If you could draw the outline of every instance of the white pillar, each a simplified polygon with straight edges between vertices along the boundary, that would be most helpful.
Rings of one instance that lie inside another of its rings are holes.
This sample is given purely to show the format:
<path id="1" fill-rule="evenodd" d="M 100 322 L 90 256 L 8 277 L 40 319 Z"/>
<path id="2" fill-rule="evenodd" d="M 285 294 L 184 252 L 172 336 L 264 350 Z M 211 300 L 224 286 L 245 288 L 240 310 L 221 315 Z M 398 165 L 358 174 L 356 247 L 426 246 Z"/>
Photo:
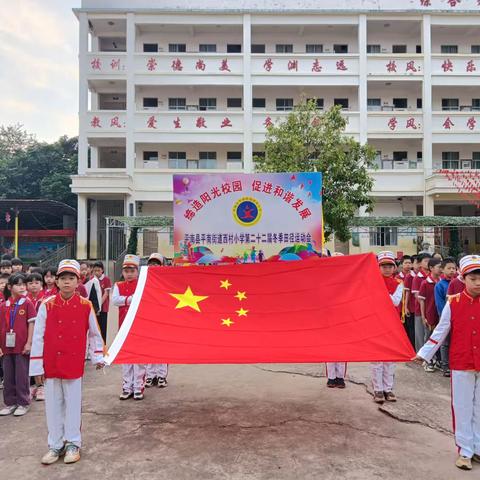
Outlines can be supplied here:
<path id="1" fill-rule="evenodd" d="M 134 64 L 136 28 L 135 25 L 135 13 L 127 13 L 127 74 L 126 97 L 127 110 L 126 115 L 126 170 L 128 175 L 133 176 L 135 165 L 134 123 L 135 113 L 136 109 L 135 100 Z"/>
<path id="2" fill-rule="evenodd" d="M 367 95 L 368 97 L 367 85 L 367 18 L 365 14 L 359 15 L 358 32 L 359 60 L 359 80 L 358 97 L 360 117 L 359 138 L 361 144 L 367 143 L 368 137 L 368 131 L 367 124 L 368 120 L 367 113 Z"/>
<path id="3" fill-rule="evenodd" d="M 91 169 L 95 169 L 99 168 L 99 162 L 98 164 L 99 154 L 99 147 L 94 146 L 90 146 L 90 165 Z"/>
<path id="4" fill-rule="evenodd" d="M 431 19 L 430 15 L 424 15 L 422 25 L 422 46 L 424 70 L 423 73 L 423 98 L 422 102 L 423 118 L 423 157 L 424 179 L 425 185 L 427 177 L 431 176 L 433 171 L 432 146 L 432 94 L 431 71 Z M 426 212 L 431 210 L 431 215 L 433 215 L 433 199 L 431 199 L 431 203 L 425 191 L 424 198 L 424 215 L 430 215 Z"/>
<path id="5" fill-rule="evenodd" d="M 88 45 L 88 31 L 89 31 L 87 14 L 81 11 L 79 14 L 79 133 L 78 156 L 78 171 L 79 175 L 85 174 L 87 169 L 88 153 L 88 141 L 86 135 L 86 127 L 88 103 L 87 59 Z"/>
<path id="6" fill-rule="evenodd" d="M 88 205 L 87 197 L 79 194 L 77 197 L 78 204 L 77 205 L 77 258 L 84 259 L 82 258 L 87 258 L 87 203 Z"/>
<path id="7" fill-rule="evenodd" d="M 253 172 L 254 167 L 252 158 L 253 153 L 252 117 L 252 94 L 251 71 L 251 14 L 245 14 L 243 18 L 243 67 L 244 71 L 243 78 L 243 98 L 244 120 L 243 148 L 244 170 L 246 172 Z"/>

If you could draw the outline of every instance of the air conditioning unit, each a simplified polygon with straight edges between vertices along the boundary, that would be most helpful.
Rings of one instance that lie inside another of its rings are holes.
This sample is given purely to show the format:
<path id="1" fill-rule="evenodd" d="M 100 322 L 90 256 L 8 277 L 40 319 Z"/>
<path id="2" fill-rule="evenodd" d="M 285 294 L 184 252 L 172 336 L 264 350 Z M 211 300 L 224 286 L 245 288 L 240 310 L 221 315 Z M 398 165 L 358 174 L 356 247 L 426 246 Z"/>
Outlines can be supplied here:
<path id="1" fill-rule="evenodd" d="M 462 159 L 461 162 L 461 169 L 471 169 L 472 167 L 472 160 L 468 159 Z"/>

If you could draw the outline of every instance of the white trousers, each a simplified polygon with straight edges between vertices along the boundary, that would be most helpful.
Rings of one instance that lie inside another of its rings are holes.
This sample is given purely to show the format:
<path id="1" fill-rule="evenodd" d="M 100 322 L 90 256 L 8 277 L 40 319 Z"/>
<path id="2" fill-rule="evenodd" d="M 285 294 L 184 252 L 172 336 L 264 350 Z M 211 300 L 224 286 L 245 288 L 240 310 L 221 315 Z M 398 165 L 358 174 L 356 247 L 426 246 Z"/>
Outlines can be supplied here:
<path id="1" fill-rule="evenodd" d="M 480 372 L 468 371 L 452 370 L 451 374 L 452 392 L 452 406 L 455 441 L 461 455 L 471 458 L 475 454 L 480 455 Z"/>
<path id="2" fill-rule="evenodd" d="M 339 378 L 343 379 L 345 378 L 346 368 L 346 363 L 344 362 L 328 362 L 326 364 L 327 378 L 335 380 L 333 379 Z"/>
<path id="3" fill-rule="evenodd" d="M 130 393 L 136 393 L 140 392 L 143 393 L 144 389 L 145 378 L 146 370 L 146 366 L 137 364 L 122 364 L 123 384 L 122 390 Z"/>
<path id="4" fill-rule="evenodd" d="M 65 442 L 70 442 L 81 448 L 81 414 L 82 392 L 82 378 L 72 380 L 53 378 L 47 378 L 44 385 L 45 389 L 45 406 L 48 434 L 48 442 L 49 448 L 61 449 Z"/>
<path id="5" fill-rule="evenodd" d="M 159 378 L 157 377 L 167 378 L 168 372 L 168 364 L 147 364 L 146 367 L 146 378 L 152 379 L 156 377 Z"/>
<path id="6" fill-rule="evenodd" d="M 393 389 L 396 364 L 391 362 L 377 362 L 375 363 L 371 363 L 371 369 L 373 388 L 375 392 L 391 392 Z"/>

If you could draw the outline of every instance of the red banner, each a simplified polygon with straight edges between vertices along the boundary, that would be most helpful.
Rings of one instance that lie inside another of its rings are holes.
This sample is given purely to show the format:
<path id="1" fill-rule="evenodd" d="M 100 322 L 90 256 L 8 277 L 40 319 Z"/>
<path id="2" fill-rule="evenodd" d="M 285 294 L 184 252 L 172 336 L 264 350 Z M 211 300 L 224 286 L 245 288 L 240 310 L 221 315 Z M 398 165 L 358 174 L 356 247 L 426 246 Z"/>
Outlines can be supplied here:
<path id="1" fill-rule="evenodd" d="M 107 356 L 107 363 L 167 363 L 171 364 L 230 363 L 303 363 L 337 361 L 359 362 L 370 361 L 408 361 L 414 354 L 399 317 L 390 298 L 373 254 L 366 254 L 301 261 L 224 266 L 160 267 L 142 268 L 136 293 L 127 316 Z"/>

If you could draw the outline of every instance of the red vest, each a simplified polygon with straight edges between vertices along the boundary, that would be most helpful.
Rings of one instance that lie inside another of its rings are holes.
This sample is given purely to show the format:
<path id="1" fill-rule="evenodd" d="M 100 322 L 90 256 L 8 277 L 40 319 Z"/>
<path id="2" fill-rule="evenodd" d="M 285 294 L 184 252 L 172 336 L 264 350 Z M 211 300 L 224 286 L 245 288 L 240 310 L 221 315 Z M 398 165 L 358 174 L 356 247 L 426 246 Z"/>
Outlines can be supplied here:
<path id="1" fill-rule="evenodd" d="M 76 379 L 82 377 L 84 373 L 87 333 L 89 329 L 89 318 L 93 308 L 90 301 L 76 293 L 68 300 L 64 300 L 59 294 L 44 301 L 47 313 L 44 337 L 44 369 L 46 378 Z"/>
<path id="2" fill-rule="evenodd" d="M 389 294 L 393 295 L 398 287 L 402 282 L 402 280 L 394 276 L 387 277 L 383 276 L 384 281 Z M 402 302 L 400 302 L 398 306 L 394 307 L 399 313 L 401 317 L 402 309 Z"/>
<path id="3" fill-rule="evenodd" d="M 449 298 L 451 311 L 451 334 L 449 355 L 450 367 L 453 370 L 473 370 L 480 371 L 480 297 L 473 298 L 465 291 Z"/>
<path id="4" fill-rule="evenodd" d="M 137 287 L 138 279 L 128 282 L 127 281 L 117 282 L 117 286 L 120 296 L 124 296 L 126 297 L 133 296 Z M 124 305 L 119 307 L 119 327 L 121 326 L 127 314 L 129 309 L 129 305 Z"/>

